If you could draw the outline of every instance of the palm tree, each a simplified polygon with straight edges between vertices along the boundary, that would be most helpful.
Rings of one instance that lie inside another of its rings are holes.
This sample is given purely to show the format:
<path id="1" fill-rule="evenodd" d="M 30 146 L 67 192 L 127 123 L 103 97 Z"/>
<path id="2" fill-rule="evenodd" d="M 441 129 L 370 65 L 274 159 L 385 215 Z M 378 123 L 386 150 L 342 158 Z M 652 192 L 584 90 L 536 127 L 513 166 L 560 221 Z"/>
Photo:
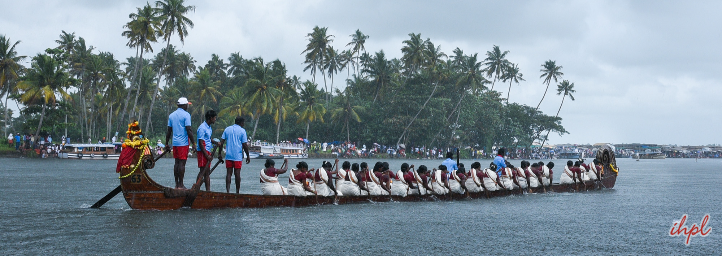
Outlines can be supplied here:
<path id="1" fill-rule="evenodd" d="M 255 139 L 255 135 L 258 123 L 261 115 L 272 113 L 276 104 L 276 100 L 281 91 L 274 87 L 276 80 L 283 77 L 278 76 L 274 76 L 270 63 L 266 66 L 261 58 L 255 58 L 253 64 L 250 76 L 245 83 L 245 93 L 244 97 L 247 99 L 247 103 L 253 114 L 253 118 L 255 119 L 254 130 L 251 137 Z"/>
<path id="2" fill-rule="evenodd" d="M 563 95 L 562 101 L 558 110 L 556 117 L 558 117 L 561 109 L 563 105 L 564 100 L 567 96 L 573 101 L 576 99 L 573 97 L 573 93 L 575 93 L 574 87 L 574 83 L 569 83 L 569 81 L 567 80 L 563 80 L 558 86 L 557 91 L 557 95 Z M 545 137 L 543 143 L 542 141 L 541 147 L 543 147 L 546 140 L 551 130 L 552 129 L 550 129 Z"/>
<path id="3" fill-rule="evenodd" d="M 406 79 L 404 83 L 405 84 L 409 77 L 417 71 L 418 71 L 422 64 L 423 65 L 425 61 L 424 57 L 424 53 L 426 49 L 426 46 L 429 41 L 428 39 L 425 41 L 421 39 L 421 35 L 419 34 L 409 33 L 410 39 L 404 40 L 403 42 L 405 45 L 401 48 L 403 55 L 401 60 L 404 64 L 407 74 Z"/>
<path id="4" fill-rule="evenodd" d="M 334 40 L 330 38 L 334 35 L 327 35 L 327 27 L 319 28 L 318 26 L 314 26 L 312 33 L 307 34 L 309 41 L 307 48 L 300 54 L 306 53 L 305 60 L 304 64 L 309 64 L 304 68 L 304 72 L 310 68 L 313 76 L 313 82 L 315 82 L 315 78 L 316 72 L 319 68 L 322 73 L 324 80 L 324 85 L 327 93 L 329 89 L 326 87 L 325 72 L 324 68 L 326 60 L 326 55 L 328 44 Z"/>
<path id="5" fill-rule="evenodd" d="M 434 45 L 431 41 L 427 39 L 422 47 L 424 50 L 421 55 L 427 57 L 420 61 L 427 64 L 429 68 L 429 73 L 432 79 L 434 86 L 429 96 L 422 106 L 406 127 L 398 139 L 396 144 L 397 146 L 400 144 L 401 140 L 406 134 L 408 130 L 418 117 L 420 113 L 424 110 L 426 106 L 435 93 L 437 89 L 439 84 L 438 79 L 434 79 L 439 73 L 439 66 L 443 63 L 442 58 L 446 58 L 448 56 L 440 50 L 440 46 L 436 47 Z M 412 35 L 412 39 L 414 38 Z"/>
<path id="6" fill-rule="evenodd" d="M 376 89 L 375 90 L 374 98 L 373 102 L 375 103 L 379 94 L 391 81 L 392 71 L 389 62 L 386 58 L 383 49 L 375 54 L 375 56 L 370 58 L 370 63 L 363 68 L 362 72 L 367 74 L 371 77 Z"/>
<path id="7" fill-rule="evenodd" d="M 448 123 L 453 114 L 457 112 L 457 117 L 452 129 L 452 136 L 455 132 L 461 112 L 459 108 L 466 95 L 470 93 L 478 96 L 484 89 L 489 89 L 484 85 L 490 83 L 484 76 L 482 68 L 482 63 L 478 61 L 478 54 L 476 53 L 471 56 L 458 57 L 458 54 L 464 54 L 457 47 L 458 52 L 456 52 L 457 59 L 460 63 L 458 69 L 462 72 L 456 83 L 457 87 L 460 87 L 460 95 L 459 100 L 454 108 L 447 118 L 445 123 Z"/>
<path id="8" fill-rule="evenodd" d="M 355 33 L 349 36 L 352 37 L 352 41 L 345 46 L 352 46 L 350 53 L 351 56 L 356 55 L 356 60 L 355 65 L 357 69 L 356 68 L 356 73 L 358 73 L 358 64 L 360 61 L 359 56 L 360 58 L 361 51 L 365 52 L 365 43 L 369 36 L 364 34 L 358 29 L 357 29 Z"/>
<path id="9" fill-rule="evenodd" d="M 346 89 L 344 95 L 337 89 L 338 98 L 340 105 L 338 108 L 331 110 L 331 118 L 336 122 L 343 122 L 345 127 L 347 131 L 347 142 L 350 142 L 350 129 L 349 120 L 353 120 L 360 124 L 361 120 L 357 112 L 363 109 L 361 106 L 353 105 L 353 98 L 351 94 L 349 89 Z"/>
<path id="10" fill-rule="evenodd" d="M 220 116 L 243 116 L 247 111 L 247 106 L 246 101 L 242 87 L 238 87 L 225 94 L 221 101 L 221 111 L 217 114 Z"/>
<path id="11" fill-rule="evenodd" d="M 41 104 L 42 110 L 38 126 L 35 133 L 38 136 L 45 116 L 45 110 L 48 105 L 55 106 L 59 96 L 66 99 L 70 98 L 65 89 L 69 87 L 70 78 L 63 70 L 62 66 L 58 61 L 47 55 L 43 54 L 39 54 L 33 58 L 32 66 L 27 75 L 26 80 L 22 81 L 18 84 L 18 88 L 24 92 L 20 99 L 26 104 Z"/>
<path id="12" fill-rule="evenodd" d="M 327 50 L 326 57 L 327 61 L 324 65 L 324 70 L 326 70 L 328 76 L 332 81 L 331 88 L 329 92 L 333 92 L 333 87 L 334 83 L 333 76 L 343 69 L 342 61 L 343 55 L 339 54 L 337 50 L 336 50 L 330 45 Z M 332 100 L 333 93 L 329 93 L 329 98 L 327 102 Z"/>
<path id="13" fill-rule="evenodd" d="M 131 48 L 136 47 L 136 60 L 143 60 L 143 54 L 146 52 L 154 52 L 150 42 L 157 42 L 157 38 L 162 35 L 160 28 L 160 19 L 156 17 L 154 9 L 147 3 L 143 8 L 137 8 L 137 12 L 129 15 L 130 21 L 123 27 L 128 29 L 121 34 L 129 40 L 126 46 Z M 127 94 L 119 120 L 118 127 L 122 124 L 128 123 L 125 119 L 126 114 L 128 113 L 127 108 L 129 103 L 131 92 L 135 83 L 136 93 L 135 101 L 131 111 L 135 111 L 140 90 L 138 89 L 141 82 L 139 73 L 143 68 L 143 61 L 137 61 L 130 82 L 130 87 Z"/>
<path id="14" fill-rule="evenodd" d="M 86 64 L 93 54 L 91 53 L 95 48 L 92 46 L 87 46 L 84 38 L 80 37 L 79 38 L 75 45 L 72 63 L 73 69 L 75 73 L 80 79 L 80 83 L 78 84 L 80 100 L 82 104 L 82 109 L 83 117 L 81 121 L 84 125 L 81 125 L 81 136 L 84 137 L 83 132 L 84 131 L 89 133 L 90 129 L 90 124 L 88 121 L 87 106 L 86 97 L 88 97 L 88 86 L 89 86 L 86 82 L 86 78 L 85 74 L 86 68 Z"/>
<path id="15" fill-rule="evenodd" d="M 75 34 L 74 32 L 69 34 L 63 30 L 61 34 L 60 35 L 60 39 L 54 41 L 59 44 L 59 46 L 55 48 L 58 49 L 63 50 L 63 57 L 64 61 L 68 61 L 72 58 L 73 52 L 76 42 Z"/>
<path id="16" fill-rule="evenodd" d="M 190 83 L 193 94 L 194 102 L 193 114 L 197 115 L 202 121 L 206 110 L 210 109 L 218 103 L 218 99 L 222 97 L 222 94 L 219 90 L 219 86 L 220 82 L 213 80 L 209 70 L 202 67 L 199 72 L 196 73 Z"/>
<path id="17" fill-rule="evenodd" d="M 519 81 L 525 81 L 523 78 L 523 74 L 519 72 L 519 69 L 518 64 L 511 64 L 511 65 L 506 68 L 505 67 L 505 72 L 503 76 L 502 75 L 502 79 L 505 83 L 508 79 L 510 83 L 510 85 L 509 90 L 507 96 L 507 104 L 508 106 L 510 93 L 512 82 L 519 84 Z"/>
<path id="18" fill-rule="evenodd" d="M 184 44 L 184 40 L 188 33 L 188 27 L 193 28 L 194 24 L 188 17 L 184 16 L 192 11 L 195 11 L 195 6 L 190 5 L 186 6 L 185 4 L 185 0 L 164 0 L 155 2 L 156 7 L 154 10 L 154 14 L 162 20 L 161 29 L 163 33 L 163 40 L 167 43 L 166 48 L 169 48 L 170 44 L 170 40 L 174 34 L 177 34 L 182 44 Z M 152 111 L 159 88 L 160 83 L 163 72 L 158 72 L 158 76 L 155 89 L 152 95 L 147 117 L 148 117 L 145 128 L 147 131 L 151 121 Z M 165 67 L 166 57 L 161 67 Z"/>
<path id="19" fill-rule="evenodd" d="M 501 52 L 500 47 L 494 44 L 492 51 L 487 51 L 487 57 L 484 64 L 487 66 L 486 71 L 488 79 L 494 77 L 492 84 L 491 90 L 493 90 L 495 82 L 501 77 L 504 72 L 504 68 L 509 65 L 509 61 L 504 57 L 510 52 L 508 51 Z"/>
<path id="20" fill-rule="evenodd" d="M 26 56 L 18 56 L 15 48 L 20 42 L 19 40 L 11 44 L 10 38 L 6 38 L 5 35 L 0 35 L 0 90 L 4 91 L 5 95 L 4 114 L 4 136 L 7 136 L 8 110 L 7 102 L 12 88 L 11 87 L 10 82 L 18 79 L 18 71 L 23 67 L 18 63 L 22 60 L 26 58 Z"/>
<path id="21" fill-rule="evenodd" d="M 536 109 L 538 109 L 544 98 L 548 90 L 549 85 L 552 79 L 556 82 L 564 75 L 561 71 L 562 66 L 557 66 L 553 60 L 547 60 L 541 67 L 544 68 L 539 71 L 543 74 L 539 77 L 544 79 L 543 83 L 546 83 L 547 85 L 545 92 Z"/>
<path id="22" fill-rule="evenodd" d="M 299 113 L 299 117 L 297 120 L 298 123 L 305 122 L 307 127 L 306 128 L 306 134 L 305 139 L 308 139 L 308 135 L 311 122 L 317 121 L 324 122 L 323 115 L 327 112 L 323 105 L 319 101 L 320 93 L 317 89 L 317 85 L 312 82 L 307 81 L 303 83 L 303 88 L 300 93 L 300 98 L 301 102 L 298 106 L 297 111 Z"/>

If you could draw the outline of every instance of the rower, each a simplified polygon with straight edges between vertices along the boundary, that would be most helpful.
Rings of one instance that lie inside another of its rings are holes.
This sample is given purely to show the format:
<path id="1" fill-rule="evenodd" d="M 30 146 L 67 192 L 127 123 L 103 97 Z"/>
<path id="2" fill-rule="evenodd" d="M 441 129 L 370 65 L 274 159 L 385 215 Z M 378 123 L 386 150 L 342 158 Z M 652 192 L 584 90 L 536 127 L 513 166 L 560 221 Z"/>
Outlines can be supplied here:
<path id="1" fill-rule="evenodd" d="M 452 171 L 451 173 L 451 177 L 448 181 L 449 187 L 452 193 L 464 194 L 467 190 L 466 185 L 467 178 L 465 168 L 461 164 L 456 171 Z"/>
<path id="2" fill-rule="evenodd" d="M 546 188 L 544 184 L 544 173 L 543 166 L 538 163 L 533 163 L 530 168 L 530 173 L 537 177 L 538 187 L 541 187 L 543 190 L 543 192 L 546 192 Z M 530 178 L 530 187 L 535 187 L 531 181 L 531 175 Z"/>
<path id="3" fill-rule="evenodd" d="M 572 184 L 576 183 L 574 178 L 575 176 L 572 170 L 573 166 L 573 161 L 569 160 L 566 165 L 560 179 L 560 184 Z"/>
<path id="4" fill-rule="evenodd" d="M 393 176 L 394 178 L 391 183 L 391 194 L 400 196 L 404 197 L 407 196 L 411 187 L 413 178 L 409 173 L 409 166 L 407 163 L 403 163 L 400 170 Z"/>
<path id="5" fill-rule="evenodd" d="M 429 182 L 432 189 L 435 194 L 440 195 L 446 195 L 449 191 L 448 187 L 447 170 L 445 165 L 441 165 L 437 168 L 433 169 L 431 174 L 431 178 Z"/>
<path id="6" fill-rule="evenodd" d="M 348 161 L 344 161 L 341 166 L 341 170 L 338 170 L 337 175 L 336 184 L 336 188 L 340 195 L 351 196 L 355 196 L 360 194 L 358 185 L 356 183 L 356 173 L 351 170 L 351 163 Z M 358 170 L 358 164 L 356 164 L 356 170 Z"/>
<path id="7" fill-rule="evenodd" d="M 585 184 L 583 178 L 583 173 L 584 173 L 580 166 L 582 166 L 581 165 L 580 161 L 576 161 L 571 169 L 573 174 L 575 175 L 574 178 L 574 182 L 576 186 L 576 190 L 579 190 L 579 186 L 581 183 L 583 189 L 584 187 L 585 189 Z"/>
<path id="8" fill-rule="evenodd" d="M 589 166 L 585 164 L 584 165 L 583 159 L 581 159 L 577 162 L 579 163 L 579 167 L 581 171 L 581 179 L 584 183 L 585 182 L 590 180 L 588 173 L 589 169 Z"/>
<path id="9" fill-rule="evenodd" d="M 589 172 L 590 179 L 595 181 L 599 180 L 600 174 L 599 176 L 599 171 L 601 168 L 601 164 L 600 164 L 598 159 L 594 158 L 593 162 L 590 166 L 589 164 Z"/>
<path id="10" fill-rule="evenodd" d="M 496 191 L 500 189 L 499 184 L 497 181 L 498 175 L 497 177 L 497 173 L 493 170 L 497 170 L 497 166 L 492 162 L 488 168 L 483 170 L 483 177 L 479 177 L 483 179 L 484 189 L 487 191 Z"/>
<path id="11" fill-rule="evenodd" d="M 544 162 L 540 161 L 538 164 L 541 169 L 539 178 L 540 177 L 542 180 L 542 185 L 545 186 L 550 186 L 553 182 L 553 174 L 550 168 L 554 166 L 553 162 L 550 162 L 545 166 Z"/>
<path id="12" fill-rule="evenodd" d="M 529 166 L 529 162 L 527 161 L 522 161 L 521 163 L 521 167 L 517 167 L 512 170 L 513 176 L 514 178 L 515 188 L 525 189 L 529 188 L 528 185 L 527 178 L 525 170 Z M 531 192 L 531 190 L 528 191 Z"/>
<path id="13" fill-rule="evenodd" d="M 382 195 L 387 195 L 387 191 L 381 186 L 381 177 L 382 179 L 381 169 L 383 168 L 383 164 L 381 162 L 377 162 L 372 170 L 367 169 L 366 173 L 364 177 L 364 181 L 369 193 L 373 196 Z"/>
<path id="14" fill-rule="evenodd" d="M 266 159 L 265 168 L 261 170 L 260 175 L 260 181 L 263 185 L 262 186 L 261 191 L 263 195 L 287 195 L 287 189 L 281 185 L 278 181 L 278 175 L 287 172 L 288 159 L 284 159 L 284 161 L 280 169 L 275 169 L 275 162 L 271 159 Z"/>
<path id="15" fill-rule="evenodd" d="M 322 168 L 317 169 L 314 175 L 314 182 L 315 190 L 319 196 L 323 196 L 342 195 L 333 189 L 329 182 L 333 174 L 337 174 L 338 170 L 332 171 L 332 166 L 331 162 L 323 161 Z M 337 163 L 340 160 L 336 159 L 335 162 L 336 168 L 338 169 Z"/>
<path id="16" fill-rule="evenodd" d="M 296 169 L 292 169 L 289 173 L 289 182 L 287 191 L 289 195 L 298 196 L 303 197 L 309 195 L 315 195 L 315 193 L 307 181 L 306 176 L 310 176 L 307 162 L 301 161 L 296 165 Z"/>
<path id="17" fill-rule="evenodd" d="M 467 174 L 466 173 L 467 178 L 465 182 L 465 186 L 466 190 L 470 193 L 475 193 L 482 192 L 483 190 L 483 184 L 480 178 L 478 177 L 482 174 L 481 171 L 480 164 L 479 162 L 476 162 L 472 163 L 471 168 Z"/>
<path id="18" fill-rule="evenodd" d="M 367 180 L 369 170 L 368 169 L 368 164 L 365 162 L 363 162 L 359 165 L 360 171 L 357 172 L 357 184 L 359 187 L 360 191 L 360 195 L 368 195 L 370 194 L 370 190 L 368 187 Z M 356 164 L 354 164 L 353 166 L 352 164 L 352 169 L 353 169 Z"/>
<path id="19" fill-rule="evenodd" d="M 205 120 L 197 129 L 198 146 L 196 150 L 196 155 L 199 169 L 200 169 L 197 179 L 197 181 L 194 187 L 199 188 L 200 182 L 205 184 L 206 191 L 210 191 L 210 163 L 213 157 L 211 151 L 213 147 L 213 143 L 211 141 L 212 129 L 210 125 L 214 124 L 217 118 L 217 113 L 213 110 L 208 110 L 205 114 Z"/>
<path id="20" fill-rule="evenodd" d="M 539 176 L 537 176 L 539 168 L 539 166 L 537 163 L 531 164 L 527 161 L 523 161 L 521 166 L 525 166 L 527 167 L 523 167 L 525 175 L 527 176 L 527 187 L 530 189 L 539 187 L 541 183 L 541 180 Z M 533 170 L 536 169 L 536 171 Z"/>
<path id="21" fill-rule="evenodd" d="M 418 169 L 418 171 L 414 171 L 415 179 L 418 185 L 417 187 L 420 195 L 432 194 L 433 193 L 433 189 L 429 186 L 429 172 L 428 168 L 424 165 L 421 165 Z"/>
<path id="22" fill-rule="evenodd" d="M 500 169 L 501 171 L 501 175 L 498 180 L 498 182 L 502 184 L 504 189 L 509 190 L 513 190 L 514 188 L 514 183 L 513 179 L 512 170 L 513 166 L 507 161 L 506 160 L 504 164 L 506 167 Z"/>

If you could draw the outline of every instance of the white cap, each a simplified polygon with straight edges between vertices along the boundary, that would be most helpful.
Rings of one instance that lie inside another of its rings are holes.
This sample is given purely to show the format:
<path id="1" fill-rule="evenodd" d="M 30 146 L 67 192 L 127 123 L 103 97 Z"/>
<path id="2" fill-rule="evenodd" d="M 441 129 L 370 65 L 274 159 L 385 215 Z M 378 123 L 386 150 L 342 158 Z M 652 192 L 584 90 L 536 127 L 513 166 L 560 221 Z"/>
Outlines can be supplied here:
<path id="1" fill-rule="evenodd" d="M 180 105 L 193 104 L 189 102 L 186 97 L 182 97 L 178 99 L 177 104 Z"/>

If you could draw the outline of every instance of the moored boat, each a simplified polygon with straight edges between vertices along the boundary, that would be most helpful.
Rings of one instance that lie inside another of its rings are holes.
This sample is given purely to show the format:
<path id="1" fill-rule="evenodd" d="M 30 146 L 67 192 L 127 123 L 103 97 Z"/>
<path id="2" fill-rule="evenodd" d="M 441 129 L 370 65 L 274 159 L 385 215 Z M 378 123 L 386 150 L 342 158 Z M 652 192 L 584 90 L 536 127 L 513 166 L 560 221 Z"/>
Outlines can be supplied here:
<path id="1" fill-rule="evenodd" d="M 187 207 L 195 209 L 236 208 L 293 207 L 316 205 L 360 203 L 372 201 L 378 202 L 401 201 L 465 200 L 469 199 L 497 197 L 525 193 L 520 190 L 507 191 L 503 190 L 462 194 L 433 195 L 383 196 L 345 196 L 333 197 L 315 196 L 299 197 L 287 195 L 273 195 L 239 194 L 194 190 L 176 189 L 163 186 L 152 180 L 145 170 L 154 168 L 153 154 L 149 149 L 131 149 L 126 153 L 128 158 L 121 157 L 118 166 L 122 190 L 125 200 L 131 208 L 141 210 L 172 210 Z M 613 151 L 607 147 L 599 151 L 596 158 L 600 160 L 604 166 L 602 178 L 598 181 L 586 181 L 580 190 L 588 190 L 605 188 L 609 189 L 614 187 L 616 180 L 618 169 Z M 557 192 L 566 192 L 575 191 L 574 184 L 555 184 L 547 188 Z M 541 192 L 542 188 L 534 188 L 532 192 Z"/>
<path id="2" fill-rule="evenodd" d="M 64 155 L 67 154 L 67 157 L 63 157 L 61 158 L 74 159 L 99 159 L 118 160 L 121 152 L 121 143 L 109 144 L 105 144 L 66 144 L 62 152 Z"/>

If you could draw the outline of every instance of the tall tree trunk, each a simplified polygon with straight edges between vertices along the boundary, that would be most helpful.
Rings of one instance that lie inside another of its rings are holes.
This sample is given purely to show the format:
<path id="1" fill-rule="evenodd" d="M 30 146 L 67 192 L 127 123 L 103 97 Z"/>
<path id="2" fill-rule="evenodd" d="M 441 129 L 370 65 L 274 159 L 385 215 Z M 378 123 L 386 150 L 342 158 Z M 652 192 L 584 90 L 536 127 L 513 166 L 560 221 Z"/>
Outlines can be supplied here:
<path id="1" fill-rule="evenodd" d="M 414 122 L 417 118 L 420 113 L 425 107 L 429 101 L 433 96 L 438 87 L 438 83 L 435 83 L 435 85 L 431 93 L 425 102 L 419 110 L 411 121 L 405 128 L 403 132 L 399 138 L 398 139 L 396 144 L 398 147 L 398 145 L 403 137 L 406 133 L 408 129 Z"/>
<path id="2" fill-rule="evenodd" d="M 137 78 L 139 69 L 139 64 L 140 66 L 143 60 L 142 57 L 138 58 L 140 49 L 140 47 L 137 47 L 136 56 L 136 62 L 134 72 L 132 77 L 131 78 L 130 82 L 130 86 L 126 95 L 126 98 L 124 102 L 122 110 L 119 114 L 118 123 L 116 129 L 116 130 L 120 130 L 120 125 L 124 123 L 127 123 L 125 117 L 127 113 L 127 109 L 131 95 L 131 93 L 134 87 L 134 82 Z"/>
<path id="3" fill-rule="evenodd" d="M 448 122 L 453 115 L 458 109 L 463 100 L 464 96 L 465 98 L 466 93 L 464 93 L 458 102 L 455 107 L 446 119 L 445 122 Z M 442 127 L 432 139 L 430 145 L 433 145 L 434 142 L 441 132 L 446 127 Z"/>
<path id="4" fill-rule="evenodd" d="M 329 94 L 328 87 L 326 81 L 325 73 L 322 69 L 322 74 L 324 81 L 324 86 L 326 94 L 323 96 L 325 96 L 324 98 L 326 101 L 326 107 L 328 110 L 329 102 Z"/>
<path id="5" fill-rule="evenodd" d="M 350 142 L 350 129 L 348 119 L 348 115 L 346 119 L 347 136 L 347 142 L 351 143 Z"/>
<path id="6" fill-rule="evenodd" d="M 34 135 L 39 137 L 39 133 L 41 129 L 44 118 L 46 106 L 47 105 L 43 103 L 42 108 L 41 115 L 38 126 Z"/>
<path id="7" fill-rule="evenodd" d="M 4 108 L 5 106 L 4 113 L 4 127 L 5 125 L 4 133 L 4 137 L 2 138 L 6 138 L 8 133 L 7 134 L 8 124 L 7 126 L 8 120 L 8 110 L 9 108 L 7 104 L 8 100 L 9 90 L 9 85 L 7 91 L 5 94 L 5 101 Z"/>
<path id="8" fill-rule="evenodd" d="M 67 119 L 67 115 L 66 113 L 65 118 L 64 136 L 67 140 L 67 127 L 68 123 Z M 65 143 L 64 141 L 60 143 Z"/>
<path id="9" fill-rule="evenodd" d="M 276 144 L 280 143 L 279 142 L 280 132 L 281 123 L 283 120 L 283 113 L 279 112 L 279 115 L 277 123 L 277 129 L 276 140 Z M 280 104 L 279 111 L 282 111 L 283 109 L 284 99 L 283 95 L 280 100 Z"/>
<path id="10" fill-rule="evenodd" d="M 542 98 L 538 104 L 538 107 L 537 105 L 536 110 L 538 110 L 540 105 L 545 97 L 546 94 L 548 90 L 549 84 L 548 82 L 547 85 L 547 86 L 545 90 L 545 93 L 544 93 Z"/>
<path id="11" fill-rule="evenodd" d="M 310 122 L 305 122 L 307 123 L 306 134 L 305 138 L 304 139 L 308 140 L 309 129 L 310 127 Z"/>
<path id="12" fill-rule="evenodd" d="M 507 104 L 508 106 L 509 102 L 510 91 L 512 87 L 512 83 L 510 80 L 510 84 L 507 96 Z"/>
<path id="13" fill-rule="evenodd" d="M 557 113 L 556 116 L 557 118 L 563 105 L 563 103 L 566 97 L 566 94 L 565 94 L 559 108 Z M 548 136 L 550 133 L 551 129 L 549 129 L 549 130 L 541 145 L 541 148 L 543 148 L 545 142 L 548 137 Z"/>
<path id="14" fill-rule="evenodd" d="M 258 123 L 260 118 L 260 114 L 255 116 L 258 116 L 255 119 L 254 129 L 251 137 L 253 139 L 255 139 L 255 136 Z"/>
<path id="15" fill-rule="evenodd" d="M 158 93 L 162 75 L 163 75 L 163 71 L 165 67 L 167 59 L 167 55 L 170 42 L 170 40 L 167 41 L 166 51 L 166 55 L 163 59 L 163 63 L 160 68 L 157 81 L 154 92 L 152 95 L 151 99 L 151 103 L 149 107 L 147 120 L 145 128 L 146 131 L 150 125 L 153 107 L 155 102 L 156 96 Z"/>

